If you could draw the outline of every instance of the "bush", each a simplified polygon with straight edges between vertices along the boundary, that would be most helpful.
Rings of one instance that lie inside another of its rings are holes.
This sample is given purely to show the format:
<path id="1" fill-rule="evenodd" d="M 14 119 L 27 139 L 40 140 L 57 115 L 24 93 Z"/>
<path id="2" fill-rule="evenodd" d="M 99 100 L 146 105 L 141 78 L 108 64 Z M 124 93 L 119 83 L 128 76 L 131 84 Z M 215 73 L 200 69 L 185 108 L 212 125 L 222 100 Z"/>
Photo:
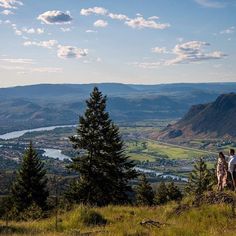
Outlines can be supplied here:
<path id="1" fill-rule="evenodd" d="M 4 219 L 4 221 L 7 217 L 8 219 L 13 205 L 12 200 L 10 197 L 3 197 L 1 198 L 0 199 L 0 219 Z"/>
<path id="2" fill-rule="evenodd" d="M 40 219 L 44 217 L 45 217 L 45 215 L 43 211 L 37 204 L 33 203 L 33 204 L 28 207 L 28 208 L 23 211 L 19 213 L 19 220 L 23 220 L 24 221 Z"/>
<path id="3" fill-rule="evenodd" d="M 165 204 L 168 202 L 168 190 L 166 184 L 163 182 L 161 182 L 157 189 L 157 191 L 154 201 L 156 205 L 160 205 Z"/>
<path id="4" fill-rule="evenodd" d="M 82 209 L 80 215 L 80 219 L 83 224 L 87 226 L 100 225 L 105 225 L 107 221 L 101 214 L 93 210 L 92 210 L 85 208 L 86 209 Z"/>
<path id="5" fill-rule="evenodd" d="M 180 201 L 182 198 L 183 197 L 181 192 L 179 188 L 172 182 L 167 185 L 163 182 L 161 182 L 157 189 L 157 192 L 154 201 L 156 205 L 160 205 L 165 204 L 169 201 Z"/>
<path id="6" fill-rule="evenodd" d="M 139 205 L 149 206 L 153 205 L 154 195 L 153 189 L 152 188 L 147 179 L 145 175 L 141 175 L 139 182 L 136 188 L 136 203 Z"/>
<path id="7" fill-rule="evenodd" d="M 11 198 L 9 197 L 5 197 L 0 200 L 0 219 L 5 220 L 9 220 L 24 221 L 40 219 L 45 217 L 46 216 L 46 212 L 43 212 L 43 211 L 37 204 L 33 203 L 27 208 L 21 211 L 18 210 L 14 205 Z"/>

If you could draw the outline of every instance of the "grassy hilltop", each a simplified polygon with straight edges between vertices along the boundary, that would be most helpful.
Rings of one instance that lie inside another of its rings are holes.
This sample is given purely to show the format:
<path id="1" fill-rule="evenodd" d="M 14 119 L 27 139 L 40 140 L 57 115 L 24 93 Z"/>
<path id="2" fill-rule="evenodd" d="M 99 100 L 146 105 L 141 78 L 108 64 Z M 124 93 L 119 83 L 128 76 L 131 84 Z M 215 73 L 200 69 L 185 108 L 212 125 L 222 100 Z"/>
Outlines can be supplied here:
<path id="1" fill-rule="evenodd" d="M 10 222 L 8 230 L 4 226 L 6 222 L 0 222 L 0 235 L 43 235 L 47 236 L 58 235 L 87 235 L 134 236 L 156 235 L 161 236 L 171 236 L 176 235 L 180 236 L 215 235 L 234 235 L 236 230 L 236 219 L 233 215 L 231 204 L 216 204 L 208 205 L 204 204 L 199 207 L 195 207 L 188 205 L 188 200 L 185 199 L 181 204 L 182 208 L 178 203 L 173 202 L 163 206 L 153 207 L 112 206 L 97 208 L 90 208 L 83 206 L 75 206 L 70 212 L 59 213 L 58 222 L 58 230 L 55 232 L 55 215 L 45 220 L 22 222 Z"/>

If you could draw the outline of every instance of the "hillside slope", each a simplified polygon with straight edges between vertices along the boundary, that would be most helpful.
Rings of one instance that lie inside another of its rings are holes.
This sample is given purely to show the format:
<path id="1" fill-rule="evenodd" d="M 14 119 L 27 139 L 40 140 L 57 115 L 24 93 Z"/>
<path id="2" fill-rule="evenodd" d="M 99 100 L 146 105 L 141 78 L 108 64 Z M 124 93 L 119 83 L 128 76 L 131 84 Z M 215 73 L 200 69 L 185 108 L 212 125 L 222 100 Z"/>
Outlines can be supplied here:
<path id="1" fill-rule="evenodd" d="M 222 236 L 235 235 L 236 225 L 236 221 L 232 214 L 231 206 L 226 204 L 204 205 L 198 208 L 194 207 L 186 207 L 180 210 L 177 203 L 171 203 L 167 205 L 158 207 L 142 207 L 120 206 L 111 206 L 100 208 L 87 208 L 80 206 L 69 212 L 64 213 L 59 215 L 58 232 L 55 231 L 55 217 L 53 216 L 48 219 L 38 221 L 20 222 L 10 222 L 7 230 L 4 226 L 5 222 L 0 222 L 0 234 L 3 235 L 7 231 L 9 236 L 12 232 L 15 235 L 43 235 L 47 236 L 58 235 L 85 235 L 108 236 L 178 236 L 182 235 L 191 236 L 198 236 L 202 235 L 213 236 Z M 107 221 L 106 225 L 96 225 L 96 223 L 88 225 L 83 222 L 85 213 L 88 217 L 90 211 L 94 211 L 98 213 Z"/>
<path id="2" fill-rule="evenodd" d="M 181 138 L 200 137 L 223 137 L 225 136 L 236 137 L 236 93 L 231 93 L 229 94 L 224 94 L 219 96 L 214 102 L 206 104 L 194 105 L 182 119 L 175 124 L 167 127 L 163 130 L 159 136 L 160 139 L 164 138 L 176 138 L 183 137 Z"/>
<path id="3" fill-rule="evenodd" d="M 6 100 L 0 100 L 0 134 L 2 134 L 11 131 L 41 127 L 45 126 L 64 125 L 77 124 L 79 114 L 82 114 L 85 108 L 85 101 L 76 100 L 70 101 L 46 103 L 42 103 L 35 101 L 31 101 L 27 99 L 17 98 Z M 117 97 L 112 97 L 108 99 L 107 110 L 110 112 L 112 119 L 118 122 L 126 122 L 141 121 L 147 119 L 166 119 L 171 118 L 175 119 L 181 117 L 188 107 L 188 105 L 177 102 L 170 98 L 165 96 L 154 96 L 156 97 L 142 98 L 134 98 L 136 99 Z"/>

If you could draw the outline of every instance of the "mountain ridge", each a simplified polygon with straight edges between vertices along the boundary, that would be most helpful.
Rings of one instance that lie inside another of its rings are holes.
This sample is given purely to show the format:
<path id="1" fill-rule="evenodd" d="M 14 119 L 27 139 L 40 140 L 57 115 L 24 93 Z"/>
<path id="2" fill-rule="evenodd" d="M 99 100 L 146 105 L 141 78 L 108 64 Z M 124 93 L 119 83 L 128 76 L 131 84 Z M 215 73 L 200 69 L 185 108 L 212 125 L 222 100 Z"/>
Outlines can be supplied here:
<path id="1" fill-rule="evenodd" d="M 236 124 L 235 120 L 236 114 L 236 93 L 221 94 L 214 102 L 205 104 L 201 104 L 192 106 L 184 117 L 175 124 L 170 125 L 161 132 L 159 136 L 159 139 L 187 138 L 198 137 L 210 137 L 208 138 L 224 137 L 228 136 L 232 137 L 236 137 Z"/>
<path id="2" fill-rule="evenodd" d="M 67 95 L 75 94 L 84 98 L 88 97 L 89 93 L 90 93 L 94 86 L 98 86 L 101 91 L 105 94 L 112 96 L 121 94 L 122 95 L 136 94 L 148 92 L 149 93 L 158 93 L 179 92 L 193 91 L 218 92 L 225 93 L 231 91 L 236 91 L 236 82 L 232 83 L 187 83 L 165 84 L 142 85 L 136 84 L 108 83 L 102 83 L 80 84 L 39 84 L 20 86 L 10 87 L 4 88 L 0 88 L 0 98 L 9 97 L 30 97 L 32 98 L 37 97 L 41 97 L 42 95 L 51 97 L 56 96 L 60 97 Z"/>
<path id="3" fill-rule="evenodd" d="M 111 117 L 117 122 L 127 122 L 144 121 L 162 119 L 170 119 L 174 120 L 179 119 L 185 114 L 192 105 L 200 103 L 208 103 L 214 100 L 221 94 L 229 91 L 236 92 L 236 83 L 186 84 L 145 85 L 139 85 L 112 83 L 104 83 L 100 84 L 47 84 L 24 86 L 8 88 L 0 88 L 0 134 L 12 131 L 23 129 L 29 129 L 47 126 L 74 124 L 78 122 L 78 115 L 82 113 L 84 109 L 85 102 L 94 86 L 98 86 L 104 95 L 108 95 L 108 103 L 107 110 L 111 113 Z"/>

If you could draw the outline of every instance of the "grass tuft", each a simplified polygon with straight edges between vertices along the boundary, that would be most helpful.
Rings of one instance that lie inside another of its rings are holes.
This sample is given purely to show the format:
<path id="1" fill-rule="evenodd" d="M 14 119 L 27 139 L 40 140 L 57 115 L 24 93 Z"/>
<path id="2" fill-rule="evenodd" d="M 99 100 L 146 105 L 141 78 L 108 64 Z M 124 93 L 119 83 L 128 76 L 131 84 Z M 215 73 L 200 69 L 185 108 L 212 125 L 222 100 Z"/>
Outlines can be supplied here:
<path id="1" fill-rule="evenodd" d="M 0 235 L 43 235 L 47 236 L 58 235 L 86 235 L 109 236 L 150 236 L 154 235 L 163 236 L 216 236 L 235 235 L 236 229 L 236 219 L 232 213 L 231 205 L 226 203 L 218 204 L 205 204 L 199 207 L 194 207 L 189 204 L 191 199 L 184 199 L 181 204 L 190 206 L 185 208 L 180 208 L 180 211 L 176 211 L 180 205 L 174 202 L 169 203 L 163 206 L 155 207 L 111 206 L 99 208 L 98 207 L 90 208 L 80 205 L 75 207 L 69 212 L 63 213 L 59 215 L 58 230 L 55 230 L 55 216 L 48 219 L 37 220 L 26 222 L 10 222 L 8 227 L 4 227 L 5 223 L 0 221 Z M 157 224 L 141 224 L 141 222 L 150 221 L 157 222 Z"/>

